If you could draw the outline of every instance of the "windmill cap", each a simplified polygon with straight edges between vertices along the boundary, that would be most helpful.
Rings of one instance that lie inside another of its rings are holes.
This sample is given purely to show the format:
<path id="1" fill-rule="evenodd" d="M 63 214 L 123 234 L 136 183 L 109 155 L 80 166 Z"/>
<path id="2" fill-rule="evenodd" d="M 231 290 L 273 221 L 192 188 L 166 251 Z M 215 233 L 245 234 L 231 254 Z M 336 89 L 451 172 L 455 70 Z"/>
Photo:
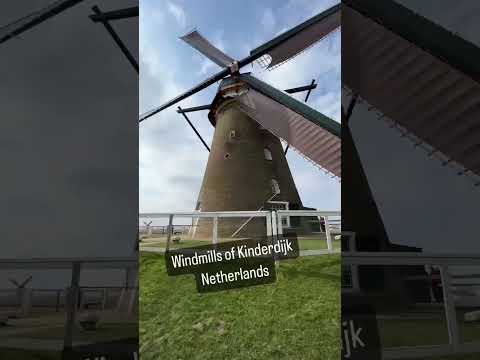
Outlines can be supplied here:
<path id="1" fill-rule="evenodd" d="M 229 76 L 224 78 L 223 78 L 220 83 L 218 89 L 218 91 L 220 91 L 224 88 L 235 84 L 241 82 L 241 80 L 237 77 Z"/>
<path id="2" fill-rule="evenodd" d="M 210 109 L 208 116 L 209 120 L 214 127 L 216 126 L 216 114 L 218 109 L 224 102 L 232 99 L 235 95 L 239 95 L 248 89 L 248 85 L 238 77 L 234 76 L 230 76 L 225 78 L 220 82 L 216 95 L 211 104 Z"/>

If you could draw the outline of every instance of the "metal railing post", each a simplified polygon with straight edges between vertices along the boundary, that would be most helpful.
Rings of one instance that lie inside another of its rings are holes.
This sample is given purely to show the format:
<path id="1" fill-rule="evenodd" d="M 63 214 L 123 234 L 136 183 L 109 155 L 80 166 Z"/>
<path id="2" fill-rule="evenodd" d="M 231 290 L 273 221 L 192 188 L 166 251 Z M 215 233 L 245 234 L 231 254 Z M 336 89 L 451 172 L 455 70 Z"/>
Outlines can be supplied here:
<path id="1" fill-rule="evenodd" d="M 451 277 L 449 272 L 449 268 L 446 264 L 440 267 L 442 283 L 445 310 L 448 330 L 449 338 L 449 343 L 455 351 L 457 349 L 460 343 L 459 338 L 458 326 L 454 298 L 451 289 L 452 284 Z"/>
<path id="2" fill-rule="evenodd" d="M 330 227 L 329 223 L 328 216 L 325 215 L 324 218 L 325 227 L 325 231 L 327 243 L 327 248 L 329 253 L 331 253 L 333 252 L 333 248 L 331 236 Z"/>

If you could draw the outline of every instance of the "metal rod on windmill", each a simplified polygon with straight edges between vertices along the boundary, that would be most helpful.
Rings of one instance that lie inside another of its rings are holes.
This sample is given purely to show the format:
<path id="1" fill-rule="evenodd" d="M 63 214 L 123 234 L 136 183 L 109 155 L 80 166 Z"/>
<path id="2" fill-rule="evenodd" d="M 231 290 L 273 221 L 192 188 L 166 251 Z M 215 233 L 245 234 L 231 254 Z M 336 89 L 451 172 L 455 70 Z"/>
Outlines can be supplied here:
<path id="1" fill-rule="evenodd" d="M 185 119 L 190 126 L 193 130 L 197 136 L 203 144 L 207 150 L 209 152 L 210 152 L 210 148 L 209 147 L 197 130 L 185 113 L 186 112 L 182 111 L 181 107 L 179 106 L 177 111 L 182 114 Z"/>
<path id="2" fill-rule="evenodd" d="M 39 25 L 49 19 L 82 2 L 84 0 L 66 0 L 62 1 L 56 1 L 40 10 L 35 11 L 0 28 L 0 44 L 12 39 L 29 30 Z"/>
<path id="3" fill-rule="evenodd" d="M 93 6 L 92 9 L 95 14 L 88 17 L 94 22 L 101 22 L 110 35 L 137 73 L 139 72 L 139 66 L 137 61 L 128 49 L 109 22 L 111 20 L 116 20 L 134 17 L 137 17 L 139 12 L 138 7 L 134 7 L 108 12 L 102 12 L 98 6 Z"/>
<path id="4" fill-rule="evenodd" d="M 93 22 L 102 22 L 107 21 L 124 19 L 134 17 L 139 17 L 139 10 L 138 6 L 131 7 L 117 10 L 115 10 L 106 12 L 98 13 L 89 16 Z"/>
<path id="5" fill-rule="evenodd" d="M 315 79 L 312 79 L 311 85 L 303 88 L 308 89 L 308 91 L 305 98 L 304 102 L 307 103 L 309 97 L 312 90 L 316 88 Z M 285 149 L 285 156 L 287 153 L 289 148 L 289 144 L 287 142 L 287 145 Z M 284 91 L 288 92 L 290 91 L 286 90 Z"/>

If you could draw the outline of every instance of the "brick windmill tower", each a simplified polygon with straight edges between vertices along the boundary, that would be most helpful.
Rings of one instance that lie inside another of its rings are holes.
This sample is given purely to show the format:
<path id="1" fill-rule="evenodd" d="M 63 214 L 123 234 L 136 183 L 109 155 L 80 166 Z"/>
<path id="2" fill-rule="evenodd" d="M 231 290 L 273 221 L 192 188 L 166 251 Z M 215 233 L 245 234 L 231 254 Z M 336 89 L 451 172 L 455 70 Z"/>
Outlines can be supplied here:
<path id="1" fill-rule="evenodd" d="M 305 209 L 300 198 L 288 165 L 280 139 L 282 139 L 315 164 L 335 176 L 340 177 L 340 125 L 289 95 L 294 92 L 308 91 L 305 101 L 316 84 L 281 91 L 247 73 L 239 73 L 240 68 L 258 59 L 265 68 L 277 66 L 314 44 L 340 25 L 340 4 L 312 18 L 252 51 L 247 58 L 237 61 L 216 48 L 195 30 L 182 37 L 183 40 L 224 69 L 203 83 L 163 105 L 141 116 L 141 121 L 216 82 L 221 81 L 216 95 L 211 104 L 187 109 L 178 108 L 177 112 L 182 114 L 210 153 L 196 207 L 196 211 L 254 211 L 273 208 L 294 210 Z M 263 219 L 236 218 L 218 221 L 218 234 L 222 237 L 250 237 L 265 233 L 265 224 Z M 208 109 L 208 119 L 215 128 L 211 149 L 205 142 L 188 118 L 185 113 Z M 195 238 L 209 238 L 212 233 L 212 221 L 202 217 L 195 225 L 191 235 Z M 308 219 L 284 218 L 284 226 L 293 228 L 298 234 L 312 232 Z"/>
<path id="2" fill-rule="evenodd" d="M 228 97 L 227 93 L 248 91 L 246 84 L 231 77 L 222 81 L 209 113 L 209 118 L 215 129 L 212 145 L 196 208 L 200 211 L 231 211 L 262 210 L 271 208 L 302 209 L 303 206 L 292 176 L 279 138 L 263 127 L 242 110 L 242 104 L 234 98 Z M 264 233 L 264 219 L 237 219 L 233 220 L 221 219 L 218 232 L 223 236 L 251 236 Z M 196 227 L 195 237 L 206 238 L 212 233 L 209 219 L 201 219 Z"/>

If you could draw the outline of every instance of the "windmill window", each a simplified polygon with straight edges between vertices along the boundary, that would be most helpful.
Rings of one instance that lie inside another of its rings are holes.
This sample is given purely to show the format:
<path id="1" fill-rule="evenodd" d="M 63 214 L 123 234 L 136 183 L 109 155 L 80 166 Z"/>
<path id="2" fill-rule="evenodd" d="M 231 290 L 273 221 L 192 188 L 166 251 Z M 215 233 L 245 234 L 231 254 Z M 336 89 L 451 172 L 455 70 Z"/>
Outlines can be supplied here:
<path id="1" fill-rule="evenodd" d="M 271 181 L 271 185 L 272 191 L 274 194 L 278 194 L 280 193 L 280 189 L 278 181 L 276 179 L 272 179 Z"/>
<path id="2" fill-rule="evenodd" d="M 264 156 L 266 160 L 272 161 L 272 155 L 270 149 L 267 147 L 265 147 L 264 150 Z"/>
<path id="3" fill-rule="evenodd" d="M 236 131 L 234 130 L 230 130 L 230 134 L 229 135 L 230 139 L 235 139 L 236 137 Z"/>
<path id="4" fill-rule="evenodd" d="M 231 157 L 230 153 L 226 153 L 224 156 L 225 159 L 229 159 Z"/>

